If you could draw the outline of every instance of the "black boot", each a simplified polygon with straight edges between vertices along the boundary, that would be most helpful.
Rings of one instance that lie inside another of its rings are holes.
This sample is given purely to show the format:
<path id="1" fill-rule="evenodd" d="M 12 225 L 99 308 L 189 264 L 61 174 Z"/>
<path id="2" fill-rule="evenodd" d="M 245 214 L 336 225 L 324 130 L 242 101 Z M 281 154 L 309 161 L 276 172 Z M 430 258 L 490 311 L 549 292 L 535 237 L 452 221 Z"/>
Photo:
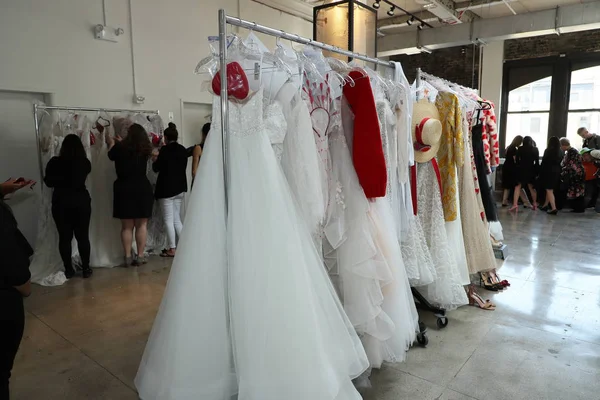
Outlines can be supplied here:
<path id="1" fill-rule="evenodd" d="M 65 266 L 65 275 L 67 279 L 71 279 L 75 275 L 75 271 L 73 267 L 71 266 Z"/>
<path id="2" fill-rule="evenodd" d="M 89 267 L 84 267 L 82 270 L 82 274 L 84 279 L 86 279 L 92 276 L 93 272 L 93 270 L 88 266 Z"/>

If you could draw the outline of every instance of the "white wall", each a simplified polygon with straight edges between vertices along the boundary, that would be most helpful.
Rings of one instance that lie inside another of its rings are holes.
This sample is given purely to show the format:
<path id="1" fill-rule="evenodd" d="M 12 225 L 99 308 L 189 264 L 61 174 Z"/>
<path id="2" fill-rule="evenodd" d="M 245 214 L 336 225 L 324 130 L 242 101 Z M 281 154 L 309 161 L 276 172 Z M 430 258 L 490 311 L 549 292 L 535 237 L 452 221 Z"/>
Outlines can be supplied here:
<path id="1" fill-rule="evenodd" d="M 159 109 L 165 119 L 169 112 L 174 113 L 176 123 L 181 124 L 181 101 L 194 102 L 209 102 L 210 94 L 200 91 L 201 78 L 192 74 L 197 62 L 208 54 L 206 37 L 217 34 L 217 11 L 224 7 L 229 14 L 305 36 L 312 36 L 312 25 L 299 18 L 288 15 L 249 0 L 131 0 L 131 15 L 133 22 L 133 53 L 135 57 L 137 93 L 146 97 L 146 103 L 140 106 L 133 104 L 132 48 L 129 0 L 106 0 L 107 22 L 109 26 L 122 27 L 125 32 L 118 44 L 93 39 L 92 27 L 102 22 L 102 0 L 2 0 L 0 16 L 0 90 L 9 90 L 50 93 L 52 104 L 95 107 Z M 274 45 L 275 40 L 271 39 L 267 45 Z"/>

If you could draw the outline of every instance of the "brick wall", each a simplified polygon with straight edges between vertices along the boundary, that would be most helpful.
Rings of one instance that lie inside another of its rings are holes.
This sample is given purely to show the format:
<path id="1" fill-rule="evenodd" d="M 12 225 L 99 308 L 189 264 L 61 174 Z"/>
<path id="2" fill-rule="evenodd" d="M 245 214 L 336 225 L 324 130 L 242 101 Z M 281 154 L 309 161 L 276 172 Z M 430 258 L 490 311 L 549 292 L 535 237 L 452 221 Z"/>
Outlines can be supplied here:
<path id="1" fill-rule="evenodd" d="M 401 62 L 405 73 L 411 82 L 415 79 L 416 71 L 418 67 L 431 74 L 468 87 L 478 88 L 479 68 L 479 48 L 476 46 L 462 46 L 436 50 L 431 54 L 423 53 L 415 55 L 404 55 L 392 57 L 393 60 Z"/>
<path id="2" fill-rule="evenodd" d="M 561 54 L 570 54 L 596 52 L 600 51 L 600 30 L 594 30 L 556 35 L 548 35 L 529 38 L 509 40 L 505 41 L 505 60 L 517 60 L 553 56 L 557 56 Z"/>

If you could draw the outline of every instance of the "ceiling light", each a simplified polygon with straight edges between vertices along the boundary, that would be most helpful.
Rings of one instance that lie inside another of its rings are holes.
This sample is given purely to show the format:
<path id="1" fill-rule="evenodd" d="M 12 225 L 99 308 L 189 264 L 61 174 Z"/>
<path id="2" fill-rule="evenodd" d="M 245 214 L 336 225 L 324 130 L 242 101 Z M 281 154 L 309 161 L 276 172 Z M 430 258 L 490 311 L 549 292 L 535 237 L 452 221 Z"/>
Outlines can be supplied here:
<path id="1" fill-rule="evenodd" d="M 415 17 L 414 16 L 410 16 L 412 17 L 408 20 L 407 21 L 407 25 L 410 26 L 412 25 L 415 19 Z"/>
<path id="2" fill-rule="evenodd" d="M 373 3 L 372 7 L 373 5 L 373 8 L 378 9 L 380 8 L 380 1 L 382 0 L 377 0 Z"/>
<path id="3" fill-rule="evenodd" d="M 425 26 L 425 23 L 424 22 L 422 23 L 418 26 L 418 30 L 423 30 Z"/>
<path id="4" fill-rule="evenodd" d="M 395 6 L 394 7 L 393 5 L 387 13 L 388 16 L 393 17 L 394 15 Z"/>

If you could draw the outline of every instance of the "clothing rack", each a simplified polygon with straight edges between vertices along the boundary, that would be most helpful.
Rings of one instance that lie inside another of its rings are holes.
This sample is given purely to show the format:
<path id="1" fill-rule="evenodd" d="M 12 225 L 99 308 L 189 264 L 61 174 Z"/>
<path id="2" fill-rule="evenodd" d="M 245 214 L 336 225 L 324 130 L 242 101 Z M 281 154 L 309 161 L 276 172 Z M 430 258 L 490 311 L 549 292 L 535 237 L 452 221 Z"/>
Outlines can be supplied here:
<path id="1" fill-rule="evenodd" d="M 221 77 L 227 76 L 226 70 L 227 58 L 227 25 L 236 26 L 294 42 L 319 48 L 328 51 L 364 61 L 392 68 L 395 68 L 395 63 L 382 60 L 346 50 L 327 44 L 316 41 L 283 31 L 227 15 L 224 9 L 220 9 L 218 13 L 219 25 L 219 47 L 220 73 Z M 228 177 L 228 141 L 229 121 L 227 87 L 227 79 L 221 79 L 220 97 L 221 99 L 221 127 L 222 143 L 225 196 L 226 206 L 228 199 L 228 191 L 227 187 Z"/>
<path id="2" fill-rule="evenodd" d="M 328 51 L 375 64 L 395 69 L 395 65 L 393 62 L 385 61 L 367 56 L 362 54 L 349 51 L 330 45 L 262 25 L 226 15 L 225 10 L 220 9 L 218 13 L 219 21 L 219 50 L 220 72 L 221 77 L 226 77 L 227 73 L 226 69 L 227 63 L 227 25 L 237 26 L 279 38 L 286 39 L 290 41 L 319 48 Z M 226 212 L 228 203 L 228 191 L 227 186 L 228 180 L 228 142 L 229 120 L 227 86 L 227 79 L 222 78 L 220 90 L 221 110 L 221 128 L 223 161 L 223 165 Z M 426 346 L 428 342 L 425 325 L 419 321 L 419 331 L 417 334 L 417 342 L 423 346 Z"/>
<path id="3" fill-rule="evenodd" d="M 159 115 L 159 110 L 145 110 L 123 109 L 98 108 L 82 107 L 58 106 L 50 106 L 34 104 L 33 110 L 34 114 L 35 130 L 38 154 L 38 160 L 40 172 L 40 177 L 43 181 L 44 175 L 44 168 L 42 158 L 42 153 L 40 145 L 40 135 L 39 128 L 40 130 L 39 111 L 50 111 L 54 110 L 59 111 L 68 111 L 91 112 L 121 113 L 125 113 L 150 114 Z M 39 186 L 43 188 L 43 185 Z"/>

